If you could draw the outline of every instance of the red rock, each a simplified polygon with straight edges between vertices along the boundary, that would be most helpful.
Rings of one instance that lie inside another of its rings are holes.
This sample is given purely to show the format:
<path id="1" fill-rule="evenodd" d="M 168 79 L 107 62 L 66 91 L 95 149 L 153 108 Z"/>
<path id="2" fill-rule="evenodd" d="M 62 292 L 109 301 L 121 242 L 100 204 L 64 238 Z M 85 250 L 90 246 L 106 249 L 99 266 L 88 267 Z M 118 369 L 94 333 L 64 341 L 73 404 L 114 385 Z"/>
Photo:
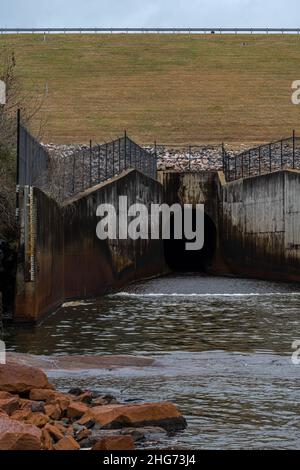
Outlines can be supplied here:
<path id="1" fill-rule="evenodd" d="M 11 393 L 3 391 L 0 391 L 0 400 L 10 398 L 11 398 L 15 395 L 13 395 Z"/>
<path id="2" fill-rule="evenodd" d="M 84 403 L 89 404 L 92 402 L 92 398 L 93 396 L 92 392 L 84 392 L 84 393 L 80 395 L 73 399 L 74 402 L 80 402 Z"/>
<path id="3" fill-rule="evenodd" d="M 36 404 L 36 402 L 31 400 L 27 399 L 20 398 L 19 400 L 20 408 L 23 410 L 27 410 L 31 411 L 31 409 L 32 405 Z"/>
<path id="4" fill-rule="evenodd" d="M 76 440 L 79 441 L 80 441 L 90 436 L 92 433 L 90 429 L 85 428 L 85 429 L 80 430 L 76 435 Z"/>
<path id="5" fill-rule="evenodd" d="M 62 413 L 60 408 L 59 405 L 55 404 L 48 404 L 50 405 L 45 405 L 45 413 L 46 415 L 54 420 L 58 420 L 62 417 L 61 416 Z"/>
<path id="6" fill-rule="evenodd" d="M 92 414 L 90 410 L 90 408 L 77 422 L 77 424 L 84 426 L 85 426 L 92 421 L 95 423 L 95 419 L 94 419 Z"/>
<path id="7" fill-rule="evenodd" d="M 54 445 L 54 450 L 79 450 L 80 448 L 79 444 L 78 444 L 72 436 L 68 435 L 63 438 L 55 444 Z"/>
<path id="8" fill-rule="evenodd" d="M 60 396 L 56 396 L 51 402 L 52 403 L 56 403 L 60 408 L 63 414 L 68 408 L 71 402 L 71 400 L 66 396 L 62 394 Z"/>
<path id="9" fill-rule="evenodd" d="M 22 421 L 27 421 L 27 420 L 32 414 L 33 413 L 29 410 L 25 409 L 20 409 L 22 410 L 18 410 L 13 413 L 12 412 L 11 418 L 15 420 Z"/>
<path id="10" fill-rule="evenodd" d="M 41 439 L 42 435 L 40 429 L 35 426 L 27 424 L 22 423 L 10 418 L 0 417 L 0 450 L 37 450 L 41 449 Z"/>
<path id="11" fill-rule="evenodd" d="M 21 393 L 28 392 L 34 388 L 52 388 L 52 385 L 48 381 L 46 374 L 40 369 L 28 366 L 18 364 L 14 363 L 9 363 L 5 364 L 0 364 L 0 390 L 3 391 L 15 393 Z"/>
<path id="12" fill-rule="evenodd" d="M 55 439 L 57 441 L 61 440 L 64 436 L 63 434 L 58 427 L 49 423 L 47 423 L 44 428 L 44 429 L 48 431 L 51 437 Z"/>
<path id="13" fill-rule="evenodd" d="M 90 412 L 96 421 L 103 426 L 111 425 L 113 424 L 117 426 L 135 426 L 148 424 L 170 429 L 184 429 L 186 426 L 186 422 L 174 404 L 167 402 L 162 402 L 160 403 L 132 404 L 133 405 L 107 405 L 90 408 Z"/>
<path id="14" fill-rule="evenodd" d="M 34 425 L 40 428 L 44 427 L 49 421 L 49 417 L 44 414 L 39 412 L 34 412 L 36 413 L 32 413 L 26 420 L 26 422 Z"/>
<path id="15" fill-rule="evenodd" d="M 48 402 L 54 398 L 59 392 L 54 391 L 56 390 L 48 389 L 40 389 L 35 388 L 35 389 L 30 390 L 29 399 L 35 401 L 44 401 Z"/>
<path id="16" fill-rule="evenodd" d="M 83 403 L 79 402 L 71 402 L 67 410 L 67 417 L 73 419 L 77 418 L 81 418 L 89 409 L 89 407 Z"/>
<path id="17" fill-rule="evenodd" d="M 133 437 L 129 435 L 124 435 L 122 436 L 109 436 L 102 439 L 95 444 L 92 448 L 92 450 L 126 450 L 133 450 L 135 449 Z"/>
<path id="18" fill-rule="evenodd" d="M 53 450 L 53 441 L 51 436 L 48 430 L 44 428 L 43 430 L 42 428 L 42 446 L 43 450 Z"/>
<path id="19" fill-rule="evenodd" d="M 67 433 L 68 429 L 68 427 L 67 427 L 59 421 L 55 421 L 53 424 L 60 430 L 63 435 Z"/>
<path id="20" fill-rule="evenodd" d="M 1 410 L 0 411 L 0 417 L 5 416 L 3 417 L 8 417 L 8 415 L 5 411 Z"/>
<path id="21" fill-rule="evenodd" d="M 1 399 L 0 400 L 0 409 L 4 411 L 9 415 L 13 414 L 12 413 L 20 408 L 19 401 L 17 397 L 9 397 L 11 398 Z"/>

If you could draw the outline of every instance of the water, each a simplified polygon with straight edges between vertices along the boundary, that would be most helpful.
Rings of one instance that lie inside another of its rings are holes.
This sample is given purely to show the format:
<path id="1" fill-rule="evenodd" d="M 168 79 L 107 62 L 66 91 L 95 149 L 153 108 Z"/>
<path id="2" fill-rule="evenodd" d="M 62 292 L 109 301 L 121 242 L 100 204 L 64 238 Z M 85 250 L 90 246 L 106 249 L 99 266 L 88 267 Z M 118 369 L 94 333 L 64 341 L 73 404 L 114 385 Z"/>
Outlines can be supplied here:
<path id="1" fill-rule="evenodd" d="M 16 329 L 11 327 L 6 334 L 6 341 L 10 350 L 46 355 L 85 354 L 128 354 L 152 356 L 158 360 L 152 367 L 73 373 L 54 373 L 53 379 L 59 387 L 66 389 L 75 384 L 110 392 L 123 400 L 146 401 L 170 400 L 178 404 L 188 421 L 187 431 L 160 443 L 188 448 L 204 448 L 241 449 L 274 448 L 285 449 L 300 448 L 299 393 L 300 367 L 291 362 L 293 340 L 300 339 L 299 323 L 300 315 L 300 294 L 298 285 L 259 281 L 189 275 L 168 276 L 131 285 L 122 292 L 93 301 L 70 303 L 49 318 L 38 328 Z"/>

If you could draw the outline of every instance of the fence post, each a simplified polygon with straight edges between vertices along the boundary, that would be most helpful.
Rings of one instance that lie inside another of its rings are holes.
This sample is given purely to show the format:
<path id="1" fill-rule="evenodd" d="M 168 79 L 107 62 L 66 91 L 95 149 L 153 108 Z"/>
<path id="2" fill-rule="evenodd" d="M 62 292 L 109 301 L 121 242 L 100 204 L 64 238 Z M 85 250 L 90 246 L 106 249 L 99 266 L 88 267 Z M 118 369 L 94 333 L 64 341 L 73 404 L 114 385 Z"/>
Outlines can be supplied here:
<path id="1" fill-rule="evenodd" d="M 124 133 L 124 152 L 125 166 L 125 170 L 127 170 L 127 165 L 126 161 L 127 153 L 127 149 L 126 145 L 127 141 L 127 134 L 125 130 Z"/>
<path id="2" fill-rule="evenodd" d="M 250 178 L 251 175 L 251 150 L 249 150 L 248 161 L 248 174 Z"/>
<path id="3" fill-rule="evenodd" d="M 234 157 L 235 160 L 234 169 L 235 181 L 237 178 L 237 157 Z"/>
<path id="4" fill-rule="evenodd" d="M 118 141 L 118 162 L 119 166 L 118 171 L 119 175 L 121 171 L 120 167 L 121 168 L 120 166 L 121 164 L 121 138 L 119 138 Z"/>
<path id="5" fill-rule="evenodd" d="M 106 141 L 105 146 L 105 176 L 107 180 L 108 172 L 108 146 Z"/>
<path id="6" fill-rule="evenodd" d="M 261 173 L 261 146 L 259 146 L 259 176 Z"/>
<path id="7" fill-rule="evenodd" d="M 90 188 L 92 185 L 92 142 L 90 139 L 89 155 L 89 161 L 90 159 L 89 163 L 90 177 Z"/>
<path id="8" fill-rule="evenodd" d="M 98 145 L 98 184 L 100 181 L 100 168 L 101 152 L 101 147 L 102 146 Z"/>
<path id="9" fill-rule="evenodd" d="M 281 158 L 280 156 L 281 160 L 281 169 L 283 169 L 283 140 L 281 140 Z"/>
<path id="10" fill-rule="evenodd" d="M 225 157 L 224 146 L 224 142 L 222 142 L 222 161 L 223 171 L 225 175 Z"/>
<path id="11" fill-rule="evenodd" d="M 139 145 L 139 169 L 141 172 L 142 165 L 141 152 L 141 148 Z"/>
<path id="12" fill-rule="evenodd" d="M 191 145 L 189 145 L 189 171 L 191 171 Z"/>
<path id="13" fill-rule="evenodd" d="M 20 181 L 20 134 L 21 116 L 21 112 L 19 108 L 17 111 L 17 150 L 16 171 L 16 218 L 18 223 L 19 215 L 19 201 Z"/>
<path id="14" fill-rule="evenodd" d="M 293 170 L 295 167 L 295 130 L 293 130 Z"/>
<path id="15" fill-rule="evenodd" d="M 271 142 L 269 145 L 269 170 L 271 174 L 272 171 L 272 151 Z"/>
<path id="16" fill-rule="evenodd" d="M 114 171 L 115 173 L 114 168 L 115 152 L 115 141 L 113 141 L 113 154 L 112 169 L 112 176 L 114 176 Z"/>
<path id="17" fill-rule="evenodd" d="M 153 171 L 153 177 L 156 178 L 157 164 L 157 143 L 155 139 L 154 146 L 154 154 Z"/>
<path id="18" fill-rule="evenodd" d="M 75 192 L 75 151 L 73 154 L 73 168 L 72 183 L 72 194 L 76 193 Z"/>
<path id="19" fill-rule="evenodd" d="M 82 190 L 86 189 L 84 188 L 85 184 L 85 177 L 84 179 L 85 171 L 85 152 L 83 149 L 82 156 Z"/>
<path id="20" fill-rule="evenodd" d="M 131 139 L 129 139 L 129 164 L 131 169 L 132 167 L 132 154 L 131 156 L 132 150 Z"/>
<path id="21" fill-rule="evenodd" d="M 241 162 L 242 170 L 241 175 L 243 179 L 244 176 L 244 153 L 242 153 L 241 156 Z"/>

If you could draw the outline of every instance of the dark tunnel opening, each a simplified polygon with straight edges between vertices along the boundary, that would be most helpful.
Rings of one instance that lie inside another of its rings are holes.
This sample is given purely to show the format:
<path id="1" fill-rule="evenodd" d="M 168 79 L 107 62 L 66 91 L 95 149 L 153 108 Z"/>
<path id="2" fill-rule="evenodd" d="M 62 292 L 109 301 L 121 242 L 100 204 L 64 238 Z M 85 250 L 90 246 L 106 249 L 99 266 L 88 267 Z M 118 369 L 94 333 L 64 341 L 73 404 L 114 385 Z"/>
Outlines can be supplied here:
<path id="1" fill-rule="evenodd" d="M 186 250 L 186 243 L 188 240 L 184 237 L 181 239 L 174 239 L 174 215 L 171 215 L 170 224 L 171 222 L 171 238 L 168 240 L 164 240 L 164 250 L 165 260 L 168 266 L 172 271 L 183 272 L 207 272 L 211 266 L 215 252 L 217 235 L 215 225 L 209 216 L 205 213 L 204 218 L 204 245 L 202 249 L 198 250 Z M 193 228 L 195 228 L 195 211 L 193 211 Z"/>

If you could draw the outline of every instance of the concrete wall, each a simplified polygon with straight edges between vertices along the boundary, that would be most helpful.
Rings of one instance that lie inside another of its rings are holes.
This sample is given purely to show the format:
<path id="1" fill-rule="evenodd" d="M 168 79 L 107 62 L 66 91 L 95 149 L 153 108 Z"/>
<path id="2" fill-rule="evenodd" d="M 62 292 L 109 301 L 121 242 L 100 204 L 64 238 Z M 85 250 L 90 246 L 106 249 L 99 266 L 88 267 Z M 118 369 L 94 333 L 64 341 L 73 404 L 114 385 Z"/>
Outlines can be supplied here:
<path id="1" fill-rule="evenodd" d="M 161 203 L 163 199 L 163 187 L 157 182 L 136 171 L 128 170 L 110 183 L 103 183 L 74 198 L 64 205 L 64 221 L 65 225 L 64 250 L 65 298 L 87 297 L 101 294 L 117 288 L 133 280 L 158 274 L 164 271 L 163 248 L 160 240 L 121 240 L 101 241 L 96 236 L 96 226 L 100 219 L 96 215 L 96 208 L 103 203 L 112 203 L 117 206 L 119 196 L 128 195 L 128 205 L 138 202 L 148 206 L 152 203 Z"/>
<path id="2" fill-rule="evenodd" d="M 92 188 L 68 201 L 61 207 L 37 188 L 25 188 L 21 198 L 21 227 L 14 320 L 18 322 L 37 322 L 45 315 L 59 307 L 64 300 L 97 296 L 114 290 L 128 282 L 164 272 L 163 246 L 160 240 L 133 240 L 100 241 L 96 235 L 96 227 L 100 217 L 96 217 L 97 206 L 103 202 L 112 204 L 117 207 L 119 195 L 128 195 L 128 205 L 138 201 L 147 205 L 153 202 L 161 203 L 163 199 L 163 188 L 159 183 L 134 170 L 127 170 L 117 177 Z"/>
<path id="3" fill-rule="evenodd" d="M 215 274 L 223 274 L 270 279 L 300 281 L 300 171 L 286 170 L 260 176 L 242 179 L 229 183 L 225 183 L 223 172 L 185 172 L 163 171 L 159 172 L 159 179 L 165 188 L 165 199 L 170 204 L 177 202 L 182 204 L 187 203 L 194 204 L 201 203 L 205 205 L 205 212 L 213 222 L 217 231 L 216 249 L 209 271 Z"/>
<path id="4" fill-rule="evenodd" d="M 300 172 L 287 170 L 231 182 L 223 186 L 222 215 L 222 223 L 220 236 L 222 247 L 230 272 L 240 275 L 271 279 L 300 281 Z"/>
<path id="5" fill-rule="evenodd" d="M 20 203 L 21 210 L 20 225 L 20 243 L 17 268 L 16 291 L 14 320 L 21 322 L 35 322 L 49 312 L 54 310 L 64 301 L 64 262 L 63 258 L 64 242 L 64 227 L 62 210 L 55 201 L 46 196 L 42 191 L 36 188 L 25 187 L 20 194 L 21 198 Z"/>

